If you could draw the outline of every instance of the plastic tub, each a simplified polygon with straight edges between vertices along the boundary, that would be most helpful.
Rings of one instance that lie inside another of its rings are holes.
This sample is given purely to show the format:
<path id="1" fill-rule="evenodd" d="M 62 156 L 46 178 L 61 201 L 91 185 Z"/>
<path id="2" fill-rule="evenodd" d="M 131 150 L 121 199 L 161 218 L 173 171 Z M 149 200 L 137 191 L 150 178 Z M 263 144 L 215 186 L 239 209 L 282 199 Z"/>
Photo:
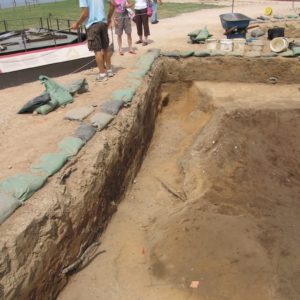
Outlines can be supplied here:
<path id="1" fill-rule="evenodd" d="M 220 50 L 224 51 L 225 52 L 231 52 L 233 48 L 233 41 L 230 39 L 223 39 L 221 40 L 220 41 Z"/>
<path id="2" fill-rule="evenodd" d="M 207 39 L 206 42 L 207 46 L 207 50 L 211 50 L 210 51 L 218 49 L 217 48 L 217 40 L 215 39 Z"/>
<path id="3" fill-rule="evenodd" d="M 243 52 L 245 47 L 246 41 L 246 39 L 242 38 L 236 38 L 238 39 L 233 39 L 234 49 L 234 50 Z"/>
<path id="4" fill-rule="evenodd" d="M 286 39 L 282 37 L 277 37 L 270 41 L 270 48 L 272 51 L 277 53 L 282 52 L 288 49 L 289 44 L 287 40 L 288 39 Z"/>
<path id="5" fill-rule="evenodd" d="M 255 41 L 250 44 L 251 46 L 252 51 L 258 52 L 262 52 L 265 45 L 264 41 Z"/>

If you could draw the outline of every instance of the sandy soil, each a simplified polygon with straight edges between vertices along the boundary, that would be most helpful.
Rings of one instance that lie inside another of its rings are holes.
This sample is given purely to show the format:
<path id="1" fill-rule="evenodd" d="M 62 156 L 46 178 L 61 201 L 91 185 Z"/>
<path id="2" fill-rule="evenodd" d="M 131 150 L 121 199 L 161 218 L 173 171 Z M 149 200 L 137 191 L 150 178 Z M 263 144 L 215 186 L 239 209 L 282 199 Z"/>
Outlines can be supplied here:
<path id="1" fill-rule="evenodd" d="M 300 128 L 298 99 L 299 85 L 277 86 L 271 89 L 269 85 L 260 84 L 197 82 L 192 84 L 168 84 L 163 86 L 163 91 L 168 92 L 170 101 L 158 118 L 156 130 L 146 158 L 133 186 L 119 207 L 102 238 L 102 244 L 99 250 L 107 250 L 72 278 L 58 299 L 179 299 L 270 299 L 298 299 L 300 295 L 298 284 L 299 261 L 297 253 L 300 241 L 295 235 L 300 225 L 297 198 L 299 194 L 299 162 L 296 158 L 300 148 L 297 134 Z M 193 280 L 200 285 L 195 289 L 190 287 Z"/>

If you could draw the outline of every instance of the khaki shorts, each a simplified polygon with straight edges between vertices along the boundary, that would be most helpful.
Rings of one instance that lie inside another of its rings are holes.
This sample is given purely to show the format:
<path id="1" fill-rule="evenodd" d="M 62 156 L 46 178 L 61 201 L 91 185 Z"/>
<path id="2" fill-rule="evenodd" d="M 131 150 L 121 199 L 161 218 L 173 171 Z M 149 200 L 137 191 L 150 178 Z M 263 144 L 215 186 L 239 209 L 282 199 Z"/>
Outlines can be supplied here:
<path id="1" fill-rule="evenodd" d="M 109 43 L 108 28 L 106 23 L 98 22 L 93 24 L 87 29 L 88 49 L 91 51 L 99 51 L 103 49 L 107 49 L 109 47 Z"/>
<path id="2" fill-rule="evenodd" d="M 122 35 L 123 31 L 127 34 L 131 34 L 132 31 L 131 26 L 131 20 L 127 13 L 116 13 L 115 11 L 115 16 L 114 16 L 116 24 L 115 29 L 115 34 L 119 36 Z"/>

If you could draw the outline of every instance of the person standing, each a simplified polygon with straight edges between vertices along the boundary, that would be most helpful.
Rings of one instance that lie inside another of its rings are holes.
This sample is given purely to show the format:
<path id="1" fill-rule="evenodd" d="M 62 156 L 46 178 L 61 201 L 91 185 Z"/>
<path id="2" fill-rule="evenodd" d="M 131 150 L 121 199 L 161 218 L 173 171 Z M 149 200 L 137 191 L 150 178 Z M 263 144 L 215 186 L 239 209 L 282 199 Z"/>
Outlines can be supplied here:
<path id="1" fill-rule="evenodd" d="M 141 42 L 143 46 L 144 46 L 148 45 L 148 37 L 150 34 L 148 19 L 147 11 L 148 1 L 146 0 L 136 0 L 135 3 L 135 17 L 134 17 L 136 24 L 137 29 L 137 33 L 139 37 L 139 39 L 136 43 L 136 44 L 140 44 Z M 143 31 L 144 33 L 144 41 L 143 38 Z"/>
<path id="2" fill-rule="evenodd" d="M 124 53 L 122 47 L 122 38 L 123 30 L 127 35 L 127 39 L 128 43 L 129 53 L 134 54 L 136 54 L 135 53 L 132 47 L 132 39 L 131 34 L 132 30 L 131 25 L 131 20 L 127 8 L 130 8 L 132 5 L 130 1 L 128 0 L 112 0 L 113 4 L 115 7 L 114 19 L 115 25 L 115 32 L 117 36 L 118 43 L 119 49 L 119 53 L 120 55 L 124 55 Z"/>
<path id="3" fill-rule="evenodd" d="M 158 7 L 158 2 L 161 6 L 162 5 L 162 1 L 160 0 L 153 0 L 152 8 L 153 10 L 151 20 L 151 24 L 157 24 L 159 22 L 158 19 L 157 11 Z"/>
<path id="4" fill-rule="evenodd" d="M 85 23 L 87 30 L 88 49 L 93 52 L 94 50 L 96 63 L 99 70 L 99 74 L 95 77 L 97 81 L 106 81 L 110 77 L 115 76 L 112 70 L 111 61 L 111 57 L 109 49 L 109 45 L 108 28 L 111 23 L 111 18 L 114 12 L 114 5 L 111 3 L 109 3 L 109 10 L 108 15 L 106 18 L 105 9 L 105 5 L 104 0 L 80 0 L 80 6 L 82 10 L 79 20 L 72 25 L 71 29 L 78 29 L 81 24 Z"/>

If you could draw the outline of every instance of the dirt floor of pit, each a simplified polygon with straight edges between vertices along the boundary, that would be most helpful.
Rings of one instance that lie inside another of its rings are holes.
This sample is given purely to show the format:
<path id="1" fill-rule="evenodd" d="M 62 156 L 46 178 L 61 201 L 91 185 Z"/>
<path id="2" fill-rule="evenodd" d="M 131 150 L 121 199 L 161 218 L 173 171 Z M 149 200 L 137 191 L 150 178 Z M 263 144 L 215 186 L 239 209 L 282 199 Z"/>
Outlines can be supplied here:
<path id="1" fill-rule="evenodd" d="M 130 300 L 161 299 L 275 300 L 300 299 L 299 277 L 300 262 L 298 251 L 300 244 L 300 205 L 299 201 L 300 187 L 300 124 L 299 85 L 273 85 L 234 83 L 197 82 L 193 83 L 163 84 L 161 93 L 168 93 L 169 104 L 164 107 L 158 118 L 153 139 L 147 155 L 133 185 L 120 205 L 102 238 L 100 249 L 106 251 L 98 256 L 83 270 L 71 277 L 70 281 L 58 298 L 62 300 L 89 299 Z M 196 281 L 197 288 L 190 287 L 192 281 Z"/>

